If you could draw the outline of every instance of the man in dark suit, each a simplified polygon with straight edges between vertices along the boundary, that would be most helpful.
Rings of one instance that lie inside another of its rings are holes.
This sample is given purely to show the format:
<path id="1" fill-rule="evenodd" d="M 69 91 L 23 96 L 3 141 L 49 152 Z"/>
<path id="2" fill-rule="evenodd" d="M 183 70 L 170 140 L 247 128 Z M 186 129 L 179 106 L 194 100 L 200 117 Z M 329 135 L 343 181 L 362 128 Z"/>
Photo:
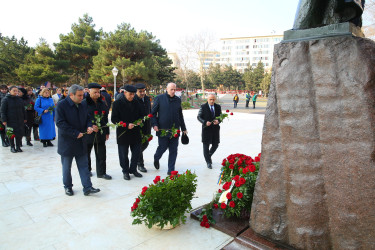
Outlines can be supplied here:
<path id="1" fill-rule="evenodd" d="M 120 165 L 122 169 L 123 175 L 124 180 L 130 180 L 129 174 L 132 174 L 136 177 L 143 177 L 137 170 L 137 164 L 141 148 L 141 136 L 139 124 L 133 124 L 137 120 L 143 118 L 144 114 L 143 115 L 142 109 L 138 101 L 134 100 L 134 97 L 136 92 L 136 88 L 131 85 L 126 85 L 124 94 L 118 95 L 116 99 L 113 104 L 112 113 L 111 119 L 112 123 L 116 123 L 123 122 L 125 125 L 122 127 L 117 127 L 116 132 Z M 129 168 L 129 163 L 128 154 L 129 146 L 132 154 L 130 164 Z"/>
<path id="2" fill-rule="evenodd" d="M 106 147 L 105 143 L 109 138 L 109 128 L 105 127 L 100 131 L 98 131 L 97 126 L 93 125 L 94 130 L 93 134 L 87 135 L 87 146 L 88 162 L 89 166 L 90 176 L 92 176 L 91 157 L 90 158 L 92 148 L 94 148 L 95 155 L 96 159 L 96 170 L 97 178 L 102 178 L 108 180 L 112 179 L 111 175 L 106 174 Z M 89 94 L 82 102 L 83 104 L 87 104 L 88 109 L 88 113 L 92 122 L 96 122 L 95 116 L 101 116 L 100 125 L 101 127 L 105 126 L 108 122 L 108 116 L 109 108 L 105 100 L 103 100 L 100 91 L 101 86 L 96 83 L 91 83 L 87 85 L 89 89 Z"/>
<path id="3" fill-rule="evenodd" d="M 208 168 L 212 170 L 212 161 L 211 157 L 215 152 L 220 142 L 220 130 L 219 121 L 215 118 L 221 115 L 221 106 L 215 103 L 216 99 L 215 95 L 209 95 L 207 99 L 207 103 L 201 105 L 198 115 L 197 119 L 202 123 L 202 132 L 203 152 Z M 212 144 L 211 148 L 208 147 Z"/>
<path id="4" fill-rule="evenodd" d="M 56 107 L 56 125 L 58 128 L 58 147 L 57 151 L 61 156 L 63 179 L 64 186 L 66 195 L 71 196 L 74 194 L 72 188 L 71 163 L 72 165 L 73 158 L 75 158 L 83 187 L 84 196 L 92 193 L 96 193 L 100 191 L 100 189 L 96 189 L 92 187 L 88 166 L 87 145 L 85 133 L 90 134 L 93 132 L 92 124 L 89 118 L 87 105 L 82 103 L 84 92 L 84 88 L 78 85 L 73 85 L 69 88 L 68 97 L 60 101 Z"/>
<path id="5" fill-rule="evenodd" d="M 144 115 L 147 115 L 151 113 L 151 104 L 150 99 L 146 94 L 146 88 L 145 84 L 141 83 L 137 83 L 135 86 L 137 89 L 136 96 L 135 94 L 135 99 L 140 103 L 143 110 Z M 141 149 L 140 156 L 138 162 L 138 170 L 142 172 L 147 172 L 147 170 L 144 166 L 143 151 L 148 147 L 149 143 L 147 140 L 145 142 L 141 144 Z M 145 120 L 144 125 L 141 129 L 142 134 L 145 135 L 150 135 L 151 133 L 151 125 L 150 120 Z"/>
<path id="6" fill-rule="evenodd" d="M 159 95 L 155 97 L 151 113 L 153 116 L 151 119 L 151 123 L 158 137 L 158 147 L 155 153 L 154 158 L 154 165 L 156 169 L 160 168 L 159 160 L 167 149 L 169 149 L 168 168 L 167 174 L 170 175 L 171 171 L 175 171 L 175 164 L 177 156 L 179 138 L 179 134 L 175 137 L 169 133 L 165 136 L 161 136 L 161 132 L 160 129 L 169 130 L 173 128 L 177 129 L 181 129 L 183 133 L 187 133 L 181 106 L 181 99 L 175 95 L 176 87 L 176 83 L 169 83 L 167 86 L 167 93 Z"/>

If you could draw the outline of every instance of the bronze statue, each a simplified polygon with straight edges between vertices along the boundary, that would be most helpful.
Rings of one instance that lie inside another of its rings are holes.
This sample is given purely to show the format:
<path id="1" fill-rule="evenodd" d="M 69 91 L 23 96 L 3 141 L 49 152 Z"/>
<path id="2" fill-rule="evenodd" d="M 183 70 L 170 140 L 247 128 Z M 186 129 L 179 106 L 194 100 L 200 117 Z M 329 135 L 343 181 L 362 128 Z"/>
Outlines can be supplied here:
<path id="1" fill-rule="evenodd" d="M 337 23 L 348 22 L 348 21 L 353 23 L 357 26 L 361 28 L 362 24 L 361 14 L 362 15 L 365 3 L 365 0 L 300 0 L 298 6 L 294 24 L 293 27 L 294 30 L 314 28 Z"/>

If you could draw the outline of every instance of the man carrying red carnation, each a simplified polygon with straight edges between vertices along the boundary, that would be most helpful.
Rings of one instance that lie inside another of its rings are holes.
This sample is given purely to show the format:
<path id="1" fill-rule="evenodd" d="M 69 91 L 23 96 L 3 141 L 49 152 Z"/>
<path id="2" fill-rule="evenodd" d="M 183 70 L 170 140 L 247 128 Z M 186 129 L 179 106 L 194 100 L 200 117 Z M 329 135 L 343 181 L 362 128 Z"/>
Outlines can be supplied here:
<path id="1" fill-rule="evenodd" d="M 138 89 L 136 93 L 135 98 L 140 104 L 143 110 L 144 115 L 147 115 L 151 113 L 151 104 L 150 99 L 146 94 L 146 88 L 145 84 L 141 83 L 138 83 L 134 86 Z M 138 165 L 138 170 L 142 172 L 147 172 L 147 170 L 144 166 L 143 151 L 147 148 L 149 144 L 148 140 L 145 141 L 145 142 L 141 144 L 141 150 L 137 165 Z M 150 120 L 147 120 L 143 122 L 145 123 L 141 129 L 143 135 L 150 135 L 151 133 L 151 125 Z"/>
<path id="2" fill-rule="evenodd" d="M 212 160 L 211 158 L 217 149 L 220 142 L 220 130 L 219 121 L 215 118 L 221 115 L 221 106 L 215 103 L 217 96 L 210 94 L 207 99 L 207 103 L 201 105 L 197 118 L 202 124 L 202 132 L 203 154 L 208 168 L 212 170 Z M 212 145 L 210 149 L 210 144 Z"/>
<path id="3" fill-rule="evenodd" d="M 98 127 L 95 125 L 93 125 L 94 133 L 86 136 L 88 160 L 89 166 L 90 176 L 92 176 L 91 157 L 90 158 L 92 148 L 94 147 L 94 149 L 96 160 L 96 170 L 97 178 L 102 178 L 108 180 L 112 179 L 111 175 L 106 174 L 106 147 L 105 143 L 109 138 L 109 128 L 107 127 L 102 128 L 102 131 L 98 131 Z M 105 126 L 108 122 L 108 116 L 109 108 L 106 102 L 102 98 L 100 92 L 101 85 L 94 83 L 90 83 L 88 86 L 89 90 L 88 94 L 82 103 L 87 103 L 88 111 L 89 116 L 91 121 L 95 121 L 95 116 L 102 116 L 100 122 L 100 126 Z"/>

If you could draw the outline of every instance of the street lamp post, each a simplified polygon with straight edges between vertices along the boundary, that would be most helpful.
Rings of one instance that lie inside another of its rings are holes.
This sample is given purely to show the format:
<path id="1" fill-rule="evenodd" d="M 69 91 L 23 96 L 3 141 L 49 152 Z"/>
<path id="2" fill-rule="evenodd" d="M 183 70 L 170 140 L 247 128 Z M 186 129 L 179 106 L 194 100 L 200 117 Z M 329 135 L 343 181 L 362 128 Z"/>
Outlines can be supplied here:
<path id="1" fill-rule="evenodd" d="M 118 70 L 115 66 L 112 70 L 113 76 L 114 74 L 114 98 L 115 100 L 116 88 L 116 77 L 118 73 Z"/>

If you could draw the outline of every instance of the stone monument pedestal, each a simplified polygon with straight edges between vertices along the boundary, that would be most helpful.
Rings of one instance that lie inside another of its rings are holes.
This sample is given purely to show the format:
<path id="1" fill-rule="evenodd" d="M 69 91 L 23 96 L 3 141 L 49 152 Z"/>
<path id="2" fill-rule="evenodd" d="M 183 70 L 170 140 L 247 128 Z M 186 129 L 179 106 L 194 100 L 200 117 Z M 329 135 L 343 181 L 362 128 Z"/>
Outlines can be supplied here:
<path id="1" fill-rule="evenodd" d="M 300 249 L 375 249 L 375 43 L 369 39 L 345 36 L 306 41 L 280 43 L 275 47 L 272 78 L 263 131 L 261 167 L 255 190 L 250 221 L 250 227 L 258 234 Z"/>

